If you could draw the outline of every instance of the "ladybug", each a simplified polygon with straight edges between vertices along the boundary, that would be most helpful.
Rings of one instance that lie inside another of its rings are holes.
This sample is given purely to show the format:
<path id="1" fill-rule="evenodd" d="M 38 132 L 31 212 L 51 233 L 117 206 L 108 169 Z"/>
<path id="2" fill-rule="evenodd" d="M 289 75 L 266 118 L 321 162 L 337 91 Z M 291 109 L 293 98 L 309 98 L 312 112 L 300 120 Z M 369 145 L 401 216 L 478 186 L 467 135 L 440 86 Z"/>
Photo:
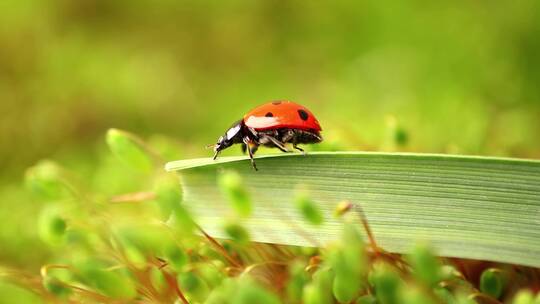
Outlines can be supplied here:
<path id="1" fill-rule="evenodd" d="M 274 147 L 279 149 L 284 152 L 290 152 L 285 145 L 287 143 L 292 143 L 293 148 L 303 152 L 305 151 L 296 145 L 301 144 L 319 143 L 323 140 L 320 134 L 321 127 L 317 119 L 308 109 L 301 105 L 290 101 L 280 100 L 261 105 L 248 112 L 242 119 L 232 125 L 223 136 L 219 137 L 216 144 L 212 145 L 214 149 L 214 154 L 213 159 L 215 160 L 220 152 L 234 144 L 238 143 L 242 144 L 242 152 L 248 152 L 253 168 L 257 170 L 253 157 L 259 146 Z"/>

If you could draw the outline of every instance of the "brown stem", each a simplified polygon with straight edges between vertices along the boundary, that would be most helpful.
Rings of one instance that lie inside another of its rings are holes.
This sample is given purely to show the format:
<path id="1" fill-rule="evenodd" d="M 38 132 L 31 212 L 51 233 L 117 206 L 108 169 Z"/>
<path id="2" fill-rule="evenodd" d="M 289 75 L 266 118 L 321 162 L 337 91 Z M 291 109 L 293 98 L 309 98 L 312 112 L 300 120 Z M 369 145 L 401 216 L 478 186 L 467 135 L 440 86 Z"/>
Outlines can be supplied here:
<path id="1" fill-rule="evenodd" d="M 205 232 L 201 227 L 197 225 L 197 227 L 199 230 L 211 244 L 215 246 L 218 251 L 233 265 L 236 267 L 241 268 L 243 267 L 241 263 L 231 256 L 229 254 L 223 246 L 212 237 Z"/>
<path id="2" fill-rule="evenodd" d="M 70 266 L 66 265 L 56 264 L 49 264 L 41 267 L 40 272 L 40 273 L 42 277 L 46 277 L 49 269 L 70 269 Z"/>
<path id="3" fill-rule="evenodd" d="M 163 269 L 162 268 L 162 272 L 166 279 L 169 285 L 175 292 L 183 304 L 189 304 L 188 300 L 185 297 L 181 290 L 175 277 Z"/>
<path id="4" fill-rule="evenodd" d="M 111 203 L 116 203 L 137 202 L 141 202 L 155 199 L 157 195 L 153 192 L 145 191 L 144 192 L 140 192 L 130 193 L 119 195 L 112 197 L 110 200 Z"/>
<path id="5" fill-rule="evenodd" d="M 377 244 L 364 212 L 362 208 L 359 204 L 353 204 L 354 206 L 355 211 L 359 214 L 361 222 L 366 232 L 371 246 L 376 256 L 378 254 L 380 250 Z"/>

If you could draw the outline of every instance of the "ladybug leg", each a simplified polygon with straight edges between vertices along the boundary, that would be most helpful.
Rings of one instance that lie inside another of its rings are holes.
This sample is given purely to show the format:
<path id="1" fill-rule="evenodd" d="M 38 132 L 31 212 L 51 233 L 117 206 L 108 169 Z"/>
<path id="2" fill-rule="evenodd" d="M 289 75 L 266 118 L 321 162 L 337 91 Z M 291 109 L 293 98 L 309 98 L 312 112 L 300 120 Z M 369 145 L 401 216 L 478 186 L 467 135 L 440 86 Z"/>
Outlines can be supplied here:
<path id="1" fill-rule="evenodd" d="M 242 143 L 241 149 L 243 154 L 245 154 L 246 153 L 249 146 L 248 144 Z M 255 154 L 259 147 L 258 145 L 252 145 L 251 147 L 250 145 L 251 154 Z"/>
<path id="2" fill-rule="evenodd" d="M 285 147 L 284 143 L 283 143 L 271 136 L 265 135 L 263 136 L 261 136 L 261 141 L 267 142 L 271 142 L 279 149 L 283 152 L 291 152 Z"/>
<path id="3" fill-rule="evenodd" d="M 287 129 L 283 135 L 282 134 L 281 141 L 285 143 L 287 142 L 290 142 L 292 140 L 294 141 L 296 133 L 294 130 L 288 129 L 288 131 Z"/>
<path id="4" fill-rule="evenodd" d="M 252 166 L 256 172 L 257 171 L 259 170 L 257 168 L 255 162 L 253 158 L 253 153 L 251 148 L 247 148 L 249 147 L 250 139 L 248 137 L 244 137 L 243 141 L 245 146 L 247 150 L 251 161 Z"/>
<path id="5" fill-rule="evenodd" d="M 306 153 L 303 148 L 298 147 L 296 143 L 293 143 L 293 148 L 298 150 L 301 151 L 303 155 L 306 155 Z"/>
<path id="6" fill-rule="evenodd" d="M 252 149 L 248 149 L 249 155 L 251 162 L 252 166 L 256 172 L 257 170 L 258 172 L 258 169 L 253 158 L 253 154 L 251 150 Z"/>

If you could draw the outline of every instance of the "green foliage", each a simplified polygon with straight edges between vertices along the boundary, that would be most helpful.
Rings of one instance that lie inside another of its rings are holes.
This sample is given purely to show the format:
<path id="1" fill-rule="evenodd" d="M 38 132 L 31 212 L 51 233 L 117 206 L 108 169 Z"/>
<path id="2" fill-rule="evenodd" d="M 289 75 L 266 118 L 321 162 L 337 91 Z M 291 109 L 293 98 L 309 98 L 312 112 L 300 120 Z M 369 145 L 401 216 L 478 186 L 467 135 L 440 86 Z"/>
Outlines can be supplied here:
<path id="1" fill-rule="evenodd" d="M 222 284 L 212 290 L 210 294 L 204 303 L 207 304 L 221 304 L 229 302 L 233 294 L 237 291 L 237 287 L 236 280 L 232 279 L 226 279 Z"/>
<path id="2" fill-rule="evenodd" d="M 443 287 L 437 287 L 433 289 L 434 294 L 444 303 L 457 303 L 457 302 L 452 292 L 451 292 L 447 289 Z"/>
<path id="3" fill-rule="evenodd" d="M 87 260 L 81 261 L 76 265 L 77 273 L 81 278 L 81 280 L 105 295 L 115 299 L 121 299 L 125 300 L 134 298 L 137 293 L 135 283 L 127 271 L 121 270 L 113 270 L 109 269 L 110 265 L 106 265 L 104 262 L 94 259 L 89 259 Z"/>
<path id="4" fill-rule="evenodd" d="M 162 252 L 165 247 L 172 246 L 172 241 L 167 233 L 167 231 L 161 227 L 147 224 L 140 224 L 134 225 L 121 226 L 115 229 L 114 235 L 117 237 L 123 247 L 130 247 L 139 251 L 145 256 L 149 256 L 156 255 Z"/>
<path id="5" fill-rule="evenodd" d="M 63 241 L 67 226 L 66 221 L 61 215 L 61 211 L 58 206 L 49 206 L 43 209 L 39 217 L 38 230 L 40 238 L 45 242 L 53 245 L 61 243 Z"/>
<path id="6" fill-rule="evenodd" d="M 362 286 L 362 281 L 354 277 L 349 277 L 341 275 L 336 275 L 333 282 L 333 295 L 338 301 L 343 303 L 347 303 L 353 300 L 357 296 L 360 286 Z"/>
<path id="7" fill-rule="evenodd" d="M 148 171 L 154 168 L 152 156 L 148 153 L 148 148 L 144 146 L 144 142 L 134 135 L 127 132 L 115 129 L 109 129 L 106 136 L 106 141 L 110 149 L 117 158 L 123 162 L 126 166 L 143 171 Z"/>
<path id="8" fill-rule="evenodd" d="M 302 292 L 305 285 L 309 282 L 309 278 L 307 273 L 304 269 L 304 265 L 301 262 L 297 261 L 292 263 L 289 267 L 289 280 L 287 284 L 286 293 L 287 291 L 287 297 L 291 303 L 301 303 L 302 297 Z"/>
<path id="9" fill-rule="evenodd" d="M 0 304 L 31 304 L 44 303 L 44 301 L 36 294 L 26 289 L 4 281 L 0 280 Z"/>
<path id="10" fill-rule="evenodd" d="M 279 298 L 268 290 L 260 286 L 254 282 L 250 279 L 246 277 L 239 280 L 238 285 L 238 289 L 233 296 L 231 300 L 231 304 L 249 304 L 253 303 L 270 304 L 281 304 Z"/>
<path id="11" fill-rule="evenodd" d="M 166 175 L 150 167 L 139 179 L 142 186 L 153 190 L 117 195 L 111 198 L 88 186 L 84 193 L 74 186 L 74 175 L 54 163 L 38 164 L 27 172 L 26 182 L 30 190 L 46 201 L 54 201 L 43 208 L 37 222 L 38 235 L 51 249 L 51 264 L 42 266 L 41 285 L 29 286 L 26 279 L 18 281 L 18 285 L 0 283 L 0 290 L 10 297 L 13 293 L 29 302 L 40 299 L 28 290 L 34 290 L 56 301 L 90 302 L 141 301 L 175 303 L 183 296 L 191 303 L 223 304 L 266 303 L 324 304 L 341 303 L 383 304 L 404 303 L 449 303 L 470 304 L 482 296 L 501 298 L 508 283 L 499 268 L 485 269 L 480 278 L 480 295 L 451 263 L 442 263 L 425 243 L 416 246 L 406 258 L 381 252 L 372 252 L 375 248 L 366 246 L 360 224 L 367 224 L 351 202 L 336 204 L 338 208 L 328 208 L 323 211 L 336 210 L 337 218 L 327 220 L 339 221 L 342 231 L 337 241 L 322 248 L 306 248 L 252 243 L 247 224 L 251 221 L 254 206 L 242 175 L 253 173 L 249 167 L 245 170 L 228 170 L 217 176 L 217 198 L 224 195 L 236 211 L 221 228 L 228 241 L 214 239 L 212 233 L 194 234 L 200 229 L 191 214 L 193 188 L 185 188 L 192 180 Z M 306 188 L 288 185 L 293 190 L 285 201 L 292 202 L 309 228 L 323 229 L 326 216 Z M 534 296 L 524 291 L 515 296 L 511 294 L 503 300 L 519 303 L 534 303 Z M 9 278 L 27 278 L 21 273 L 0 270 L 0 275 L 7 273 Z M 255 184 L 264 182 L 270 176 L 258 176 Z M 215 179 L 201 179 L 205 182 L 216 188 Z M 133 143 L 145 147 L 145 143 L 134 137 Z M 522 282 L 511 288 L 526 287 Z M 123 176 L 117 172 L 114 178 Z"/>
<path id="12" fill-rule="evenodd" d="M 303 297 L 304 303 L 309 304 L 329 304 L 333 302 L 332 291 L 332 287 L 333 283 L 334 275 L 330 269 L 322 268 L 314 272 L 312 282 L 304 286 Z"/>
<path id="13" fill-rule="evenodd" d="M 225 270 L 224 263 L 220 260 L 213 260 L 208 263 L 198 266 L 198 271 L 202 278 L 203 278 L 210 288 L 215 288 L 221 284 L 225 278 Z"/>
<path id="14" fill-rule="evenodd" d="M 25 175 L 25 182 L 28 189 L 41 198 L 47 200 L 57 200 L 68 197 L 72 193 L 73 187 L 69 182 L 64 170 L 59 165 L 51 161 L 45 160 L 40 162 L 36 165 L 28 169 Z"/>
<path id="15" fill-rule="evenodd" d="M 176 271 L 176 272 L 180 272 L 185 265 L 187 264 L 188 260 L 186 253 L 177 246 L 176 245 L 172 245 L 170 244 L 164 248 L 164 257 L 170 265 L 172 269 Z"/>
<path id="16" fill-rule="evenodd" d="M 450 265 L 443 265 L 440 271 L 441 279 L 448 280 L 460 279 L 460 273 L 454 266 Z"/>
<path id="17" fill-rule="evenodd" d="M 430 287 L 435 286 L 441 279 L 441 264 L 430 248 L 426 244 L 420 243 L 414 247 L 408 259 L 413 269 L 413 273 L 419 281 L 425 284 Z"/>
<path id="18" fill-rule="evenodd" d="M 309 304 L 323 304 L 332 303 L 328 300 L 329 296 L 324 292 L 326 291 L 322 291 L 318 290 L 316 285 L 314 284 L 309 284 L 304 287 L 303 292 L 303 299 L 304 303 Z"/>
<path id="19" fill-rule="evenodd" d="M 168 219 L 173 212 L 179 208 L 182 201 L 182 189 L 177 178 L 173 176 L 168 176 L 160 178 L 156 183 L 154 187 L 154 191 L 156 195 L 156 201 L 160 209 L 161 215 L 163 219 Z"/>
<path id="20" fill-rule="evenodd" d="M 168 223 L 174 230 L 176 232 L 182 235 L 188 236 L 192 234 L 192 233 L 196 227 L 196 225 L 188 211 L 182 206 L 177 206 L 174 210 L 172 214 Z"/>
<path id="21" fill-rule="evenodd" d="M 504 290 L 505 284 L 505 280 L 504 275 L 500 269 L 491 268 L 485 270 L 482 274 L 480 278 L 480 290 L 484 293 L 489 295 L 496 299 L 498 299 L 501 295 Z"/>
<path id="22" fill-rule="evenodd" d="M 179 273 L 177 278 L 179 287 L 181 290 L 185 291 L 187 295 L 195 301 L 202 302 L 208 297 L 210 290 L 207 284 L 198 274 L 193 271 L 189 271 L 185 272 Z"/>
<path id="23" fill-rule="evenodd" d="M 430 295 L 418 288 L 412 287 L 406 287 L 401 290 L 400 301 L 400 303 L 409 304 L 436 304 L 437 302 Z"/>
<path id="24" fill-rule="evenodd" d="M 336 299 L 344 304 L 352 301 L 358 296 L 358 292 L 363 289 L 365 272 L 366 272 L 366 263 L 364 253 L 364 245 L 361 236 L 353 224 L 347 223 L 344 228 L 344 231 L 340 245 L 330 249 L 328 260 L 335 274 L 333 284 L 333 293 Z"/>
<path id="25" fill-rule="evenodd" d="M 259 284 L 249 277 L 243 277 L 239 278 L 225 280 L 223 284 L 216 288 L 212 292 L 205 302 L 207 304 L 221 304 L 223 303 L 240 304 L 259 303 L 264 304 L 277 304 L 282 303 L 277 296 Z"/>
<path id="26" fill-rule="evenodd" d="M 244 185 L 242 178 L 237 172 L 231 171 L 227 171 L 219 176 L 218 184 L 222 192 L 227 198 L 231 204 L 231 205 L 237 214 L 243 217 L 247 217 L 251 214 L 253 209 L 251 199 L 249 194 L 247 190 Z"/>
<path id="27" fill-rule="evenodd" d="M 166 292 L 168 287 L 166 279 L 163 273 L 160 269 L 155 268 L 151 268 L 150 271 L 150 279 L 152 287 L 154 287 L 157 291 L 161 293 Z"/>
<path id="28" fill-rule="evenodd" d="M 536 304 L 540 303 L 540 296 L 534 297 L 534 296 L 530 290 L 520 290 L 518 292 L 513 300 L 512 304 Z"/>
<path id="29" fill-rule="evenodd" d="M 365 295 L 360 297 L 356 300 L 355 304 L 375 304 L 377 303 L 377 299 L 372 295 Z"/>
<path id="30" fill-rule="evenodd" d="M 57 278 L 49 276 L 48 276 L 44 278 L 43 279 L 43 285 L 46 290 L 52 294 L 60 298 L 67 298 L 71 295 L 72 291 L 69 287 L 66 286 L 64 282 L 61 281 Z"/>
<path id="31" fill-rule="evenodd" d="M 250 239 L 248 231 L 241 225 L 237 223 L 233 222 L 227 222 L 224 227 L 224 231 L 228 237 L 238 244 L 243 246 L 248 245 Z"/>
<path id="32" fill-rule="evenodd" d="M 379 303 L 384 304 L 394 304 L 400 303 L 399 296 L 400 289 L 403 283 L 397 272 L 393 268 L 388 265 L 384 263 L 376 263 L 373 267 L 372 273 L 370 273 L 371 284 L 373 285 L 375 291 L 375 295 Z"/>
<path id="33" fill-rule="evenodd" d="M 300 213 L 307 222 L 313 225 L 321 225 L 324 221 L 323 215 L 317 207 L 315 202 L 310 197 L 306 190 L 299 190 L 295 197 L 295 202 L 296 206 Z"/>
<path id="34" fill-rule="evenodd" d="M 390 151 L 394 151 L 404 147 L 408 144 L 409 140 L 409 134 L 404 128 L 397 120 L 394 116 L 388 116 L 386 119 L 386 126 L 387 128 L 386 133 L 386 138 L 385 149 Z"/>

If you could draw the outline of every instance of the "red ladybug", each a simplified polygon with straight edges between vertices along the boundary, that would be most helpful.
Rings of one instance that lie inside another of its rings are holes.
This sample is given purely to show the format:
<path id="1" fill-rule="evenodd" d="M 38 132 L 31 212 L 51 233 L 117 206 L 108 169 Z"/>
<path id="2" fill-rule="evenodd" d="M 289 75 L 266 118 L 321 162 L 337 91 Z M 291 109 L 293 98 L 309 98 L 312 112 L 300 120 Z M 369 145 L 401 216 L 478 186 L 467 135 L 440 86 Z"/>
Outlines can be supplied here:
<path id="1" fill-rule="evenodd" d="M 319 123 L 313 114 L 306 108 L 300 105 L 290 101 L 274 101 L 255 108 L 246 114 L 243 119 L 235 123 L 224 135 L 220 137 L 215 145 L 213 145 L 215 154 L 213 158 L 216 159 L 221 150 L 223 150 L 234 144 L 241 143 L 243 152 L 248 151 L 253 168 L 257 170 L 253 157 L 259 146 L 275 147 L 284 152 L 290 152 L 285 146 L 286 143 L 292 143 L 294 149 L 304 152 L 305 151 L 296 145 L 322 142 L 322 138 L 320 134 L 321 128 Z"/>

